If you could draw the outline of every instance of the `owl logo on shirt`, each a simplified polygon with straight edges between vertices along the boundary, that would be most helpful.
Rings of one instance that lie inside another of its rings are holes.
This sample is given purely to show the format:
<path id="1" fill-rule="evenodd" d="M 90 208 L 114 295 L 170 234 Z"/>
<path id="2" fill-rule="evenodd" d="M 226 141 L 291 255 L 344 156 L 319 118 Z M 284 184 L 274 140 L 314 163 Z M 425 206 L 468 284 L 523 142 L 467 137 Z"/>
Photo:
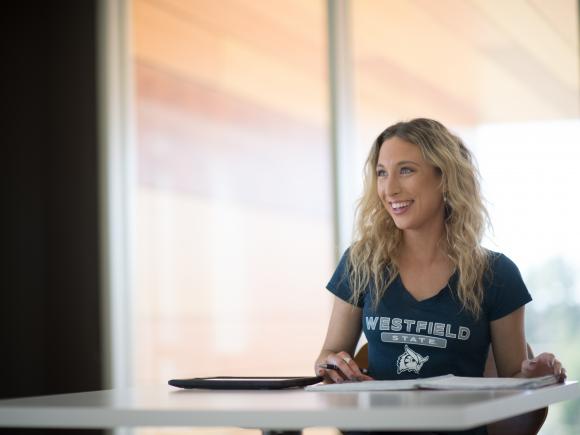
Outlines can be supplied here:
<path id="1" fill-rule="evenodd" d="M 397 374 L 401 374 L 403 372 L 414 372 L 418 375 L 424 363 L 429 360 L 429 356 L 425 357 L 414 351 L 407 345 L 404 345 L 405 352 L 398 357 L 397 362 Z"/>

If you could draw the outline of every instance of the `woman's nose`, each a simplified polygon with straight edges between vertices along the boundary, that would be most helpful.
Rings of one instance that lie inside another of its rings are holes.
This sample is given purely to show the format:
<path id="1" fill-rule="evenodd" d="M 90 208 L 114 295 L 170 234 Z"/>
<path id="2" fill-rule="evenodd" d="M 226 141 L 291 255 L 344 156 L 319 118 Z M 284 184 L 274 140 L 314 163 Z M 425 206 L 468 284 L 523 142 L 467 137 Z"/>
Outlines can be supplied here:
<path id="1" fill-rule="evenodd" d="M 391 177 L 387 179 L 386 184 L 386 193 L 388 197 L 396 196 L 399 192 L 400 194 L 400 185 L 397 178 L 395 177 Z"/>

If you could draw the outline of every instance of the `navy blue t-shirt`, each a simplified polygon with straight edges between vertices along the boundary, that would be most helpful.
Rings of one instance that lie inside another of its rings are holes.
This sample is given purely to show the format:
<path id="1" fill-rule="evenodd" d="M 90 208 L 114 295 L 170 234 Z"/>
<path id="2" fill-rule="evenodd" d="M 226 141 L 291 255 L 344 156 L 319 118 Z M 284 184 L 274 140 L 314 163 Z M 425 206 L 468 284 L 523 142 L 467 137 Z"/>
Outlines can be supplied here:
<path id="1" fill-rule="evenodd" d="M 505 316 L 532 300 L 516 265 L 505 255 L 489 251 L 492 276 L 484 279 L 484 297 L 481 315 L 478 320 L 462 308 L 455 292 L 458 277 L 456 272 L 450 279 L 447 286 L 434 296 L 419 302 L 405 289 L 399 275 L 386 290 L 376 310 L 373 306 L 372 294 L 367 289 L 357 303 L 362 309 L 362 327 L 369 344 L 369 373 L 376 379 L 410 379 L 452 374 L 459 376 L 482 377 L 490 343 L 490 322 Z M 352 292 L 349 283 L 347 249 L 326 288 L 345 301 L 350 302 Z"/>

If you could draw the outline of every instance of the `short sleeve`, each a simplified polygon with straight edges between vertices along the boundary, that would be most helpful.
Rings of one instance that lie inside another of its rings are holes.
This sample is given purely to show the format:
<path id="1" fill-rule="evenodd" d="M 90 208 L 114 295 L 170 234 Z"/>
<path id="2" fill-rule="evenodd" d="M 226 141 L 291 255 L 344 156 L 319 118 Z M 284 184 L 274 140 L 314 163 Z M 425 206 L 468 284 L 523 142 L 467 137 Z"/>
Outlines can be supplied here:
<path id="1" fill-rule="evenodd" d="M 349 281 L 349 253 L 350 249 L 347 249 L 342 256 L 336 269 L 326 287 L 328 290 L 341 299 L 358 307 L 362 307 L 364 303 L 363 298 L 360 298 L 355 305 L 351 300 L 352 294 L 352 290 Z"/>
<path id="2" fill-rule="evenodd" d="M 531 296 L 522 278 L 519 270 L 513 261 L 503 254 L 494 253 L 491 260 L 492 266 L 492 275 L 491 284 L 486 289 L 485 301 L 488 320 L 493 321 L 499 319 L 511 313 L 532 300 Z"/>

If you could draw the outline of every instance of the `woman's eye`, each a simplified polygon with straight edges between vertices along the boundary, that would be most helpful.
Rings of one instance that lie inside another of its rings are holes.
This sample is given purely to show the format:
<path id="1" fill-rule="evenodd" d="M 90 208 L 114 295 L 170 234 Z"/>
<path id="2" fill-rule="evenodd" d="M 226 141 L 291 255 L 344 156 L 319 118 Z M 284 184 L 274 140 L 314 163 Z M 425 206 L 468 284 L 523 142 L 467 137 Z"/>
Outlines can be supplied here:
<path id="1" fill-rule="evenodd" d="M 377 170 L 377 175 L 378 177 L 382 177 L 386 175 L 386 171 L 382 169 L 378 169 L 380 170 Z"/>
<path id="2" fill-rule="evenodd" d="M 413 170 L 412 169 L 407 167 L 402 167 L 400 173 L 403 174 L 409 174 L 413 172 Z"/>

